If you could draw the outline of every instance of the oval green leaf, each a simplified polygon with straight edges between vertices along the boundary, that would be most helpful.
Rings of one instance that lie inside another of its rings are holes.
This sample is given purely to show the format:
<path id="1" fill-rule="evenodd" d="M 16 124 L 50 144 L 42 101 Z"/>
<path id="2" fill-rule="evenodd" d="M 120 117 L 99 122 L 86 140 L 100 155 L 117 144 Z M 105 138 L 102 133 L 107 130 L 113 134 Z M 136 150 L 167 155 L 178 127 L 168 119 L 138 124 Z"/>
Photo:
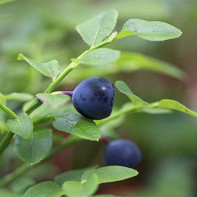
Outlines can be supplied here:
<path id="1" fill-rule="evenodd" d="M 138 172 L 136 170 L 129 168 L 121 166 L 106 166 L 108 167 L 104 167 L 96 169 L 89 170 L 84 173 L 82 177 L 82 181 L 87 180 L 92 174 L 96 174 L 98 177 L 99 184 L 103 183 L 112 182 L 118 181 L 130 178 L 138 175 Z"/>
<path id="2" fill-rule="evenodd" d="M 129 19 L 124 25 L 121 31 L 116 37 L 116 39 L 119 39 L 127 36 L 134 35 L 135 35 L 146 40 L 153 41 L 162 41 L 177 38 L 181 36 L 182 32 L 177 28 L 167 23 L 158 21 L 147 21 L 139 19 Z"/>
<path id="3" fill-rule="evenodd" d="M 12 132 L 25 139 L 30 138 L 32 134 L 33 130 L 33 124 L 30 118 L 27 114 L 23 112 L 17 119 L 12 119 L 8 120 L 7 125 L 7 126 L 11 132 Z"/>
<path id="4" fill-rule="evenodd" d="M 14 149 L 18 157 L 22 160 L 28 163 L 33 164 L 34 164 L 39 162 L 46 157 L 48 153 L 52 146 L 52 130 L 50 129 L 38 129 L 34 131 L 29 139 L 24 139 L 19 136 L 16 136 L 15 140 Z"/>
<path id="5" fill-rule="evenodd" d="M 45 181 L 47 182 L 38 183 L 40 184 L 35 185 L 27 190 L 23 196 L 24 197 L 59 197 L 63 195 L 63 191 L 60 186 L 55 183 L 50 181 Z"/>
<path id="6" fill-rule="evenodd" d="M 101 133 L 99 129 L 95 123 L 90 119 L 88 119 L 78 114 L 70 113 L 65 113 L 60 116 L 54 121 L 53 126 L 57 129 L 77 136 L 82 138 L 90 140 L 97 141 L 100 139 Z"/>
<path id="7" fill-rule="evenodd" d="M 113 30 L 116 24 L 118 13 L 116 10 L 109 10 L 109 11 L 102 13 L 85 22 L 80 24 L 76 26 L 76 29 L 80 34 L 82 38 L 88 45 L 93 46 L 94 46 L 102 42 L 106 37 L 110 35 L 110 34 Z"/>
<path id="8" fill-rule="evenodd" d="M 59 76 L 60 72 L 60 66 L 57 60 L 53 60 L 49 62 L 45 63 L 37 63 L 36 61 L 32 60 L 24 55 L 20 53 L 18 56 L 18 60 L 25 60 L 27 62 L 42 74 L 45 76 L 49 77 L 53 79 L 55 79 Z"/>
<path id="9" fill-rule="evenodd" d="M 69 197 L 86 197 L 90 196 L 95 193 L 98 187 L 98 178 L 95 174 L 91 174 L 91 176 L 86 180 L 82 182 L 72 181 L 65 182 L 63 185 L 63 189 L 65 194 Z"/>
<path id="10" fill-rule="evenodd" d="M 172 109 L 175 110 L 188 114 L 197 118 L 197 113 L 189 109 L 180 103 L 174 100 L 166 99 L 162 99 L 161 101 L 153 103 L 153 106 L 164 108 Z"/>

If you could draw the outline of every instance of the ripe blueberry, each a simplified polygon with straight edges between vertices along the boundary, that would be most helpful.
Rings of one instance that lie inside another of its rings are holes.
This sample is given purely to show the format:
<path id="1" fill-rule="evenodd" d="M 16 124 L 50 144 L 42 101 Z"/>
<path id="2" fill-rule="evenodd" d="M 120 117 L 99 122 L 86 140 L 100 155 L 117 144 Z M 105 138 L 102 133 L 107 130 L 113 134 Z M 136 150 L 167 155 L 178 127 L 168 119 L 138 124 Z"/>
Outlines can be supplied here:
<path id="1" fill-rule="evenodd" d="M 138 147 L 132 142 L 128 140 L 120 139 L 121 140 L 116 140 L 108 143 L 105 152 L 105 161 L 106 165 L 116 165 L 123 166 L 131 168 L 135 167 L 141 160 L 141 153 Z"/>
<path id="2" fill-rule="evenodd" d="M 111 114 L 113 106 L 114 92 L 114 88 L 113 84 L 106 79 L 105 78 L 97 77 L 93 77 L 87 79 L 83 81 L 77 86 L 73 92 L 72 98 L 72 102 L 75 108 L 79 113 L 88 118 L 98 120 L 106 118 Z"/>

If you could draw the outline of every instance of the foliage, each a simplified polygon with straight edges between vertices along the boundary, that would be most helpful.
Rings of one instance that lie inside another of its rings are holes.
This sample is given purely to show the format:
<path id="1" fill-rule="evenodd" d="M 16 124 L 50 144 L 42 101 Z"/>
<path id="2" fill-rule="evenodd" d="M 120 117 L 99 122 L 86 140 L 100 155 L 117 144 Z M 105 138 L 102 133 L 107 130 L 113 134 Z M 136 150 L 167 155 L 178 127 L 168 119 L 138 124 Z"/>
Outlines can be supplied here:
<path id="1" fill-rule="evenodd" d="M 121 38 L 134 35 L 149 41 L 162 41 L 177 38 L 181 35 L 181 31 L 173 26 L 163 22 L 155 21 L 149 21 L 138 19 L 130 19 L 123 25 L 122 29 L 119 33 L 114 30 L 118 15 L 117 10 L 110 10 L 96 16 L 89 20 L 76 26 L 76 28 L 82 38 L 90 47 L 79 56 L 71 59 L 71 63 L 63 69 L 57 60 L 52 60 L 46 63 L 43 63 L 20 53 L 17 60 L 24 60 L 36 70 L 35 75 L 37 75 L 37 70 L 42 75 L 51 79 L 51 82 L 43 93 L 39 93 L 33 96 L 27 92 L 23 93 L 14 92 L 9 94 L 0 94 L 0 108 L 4 113 L 1 119 L 1 132 L 4 133 L 0 143 L 0 154 L 5 150 L 14 136 L 14 149 L 16 156 L 29 165 L 21 168 L 13 172 L 11 176 L 5 176 L 0 182 L 0 186 L 5 186 L 23 175 L 32 168 L 33 164 L 38 164 L 47 160 L 63 149 L 79 142 L 82 140 L 99 141 L 103 128 L 111 131 L 112 135 L 114 127 L 110 124 L 115 120 L 119 125 L 123 122 L 118 120 L 129 114 L 140 112 L 159 114 L 169 112 L 173 110 L 179 111 L 197 118 L 196 113 L 177 101 L 169 99 L 164 99 L 154 102 L 147 102 L 134 94 L 125 82 L 121 81 L 116 81 L 115 85 L 118 90 L 129 98 L 129 102 L 113 111 L 112 115 L 109 118 L 97 121 L 91 120 L 73 112 L 73 109 L 69 109 L 69 97 L 58 92 L 53 92 L 64 78 L 72 71 L 75 72 L 80 64 L 84 65 L 84 71 L 78 75 L 85 77 L 87 68 L 94 73 L 98 71 L 100 66 L 105 65 L 101 73 L 114 73 L 122 71 L 128 71 L 140 69 L 146 69 L 162 73 L 178 79 L 183 79 L 184 72 L 170 64 L 146 56 L 139 53 L 127 52 L 122 52 L 102 47 L 117 41 Z M 98 188 L 99 184 L 123 180 L 137 176 L 138 172 L 133 169 L 120 166 L 109 166 L 105 167 L 92 167 L 69 171 L 55 177 L 54 181 L 47 181 L 36 184 L 29 178 L 26 186 L 31 188 L 20 188 L 16 194 L 22 191 L 22 195 L 26 197 L 37 196 L 57 196 L 66 195 L 69 197 L 85 196 L 90 196 L 94 195 Z M 57 138 L 57 146 L 54 142 L 52 129 L 47 128 L 52 125 L 58 130 L 71 135 L 65 139 Z M 20 103 L 20 113 L 15 109 L 11 110 L 6 101 L 16 101 Z M 6 191 L 2 190 L 0 192 L 8 196 L 19 196 Z M 110 195 L 95 195 L 98 196 L 112 196 Z"/>

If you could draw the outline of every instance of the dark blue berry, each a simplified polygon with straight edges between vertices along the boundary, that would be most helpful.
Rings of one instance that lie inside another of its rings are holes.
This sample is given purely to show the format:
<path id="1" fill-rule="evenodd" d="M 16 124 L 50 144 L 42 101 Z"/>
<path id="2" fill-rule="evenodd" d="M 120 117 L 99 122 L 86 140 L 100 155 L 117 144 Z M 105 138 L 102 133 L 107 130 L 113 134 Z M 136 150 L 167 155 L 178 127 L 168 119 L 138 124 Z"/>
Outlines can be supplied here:
<path id="1" fill-rule="evenodd" d="M 87 79 L 83 81 L 77 86 L 73 92 L 72 98 L 72 102 L 75 108 L 79 113 L 88 118 L 98 120 L 106 118 L 111 114 L 113 106 L 114 92 L 114 87 L 112 83 L 106 79 L 105 78 L 97 77 L 93 77 Z"/>
<path id="2" fill-rule="evenodd" d="M 114 165 L 123 166 L 131 168 L 135 167 L 141 160 L 141 153 L 137 145 L 132 142 L 128 140 L 120 139 L 121 140 L 116 140 L 108 143 L 105 152 L 105 161 L 106 165 Z"/>

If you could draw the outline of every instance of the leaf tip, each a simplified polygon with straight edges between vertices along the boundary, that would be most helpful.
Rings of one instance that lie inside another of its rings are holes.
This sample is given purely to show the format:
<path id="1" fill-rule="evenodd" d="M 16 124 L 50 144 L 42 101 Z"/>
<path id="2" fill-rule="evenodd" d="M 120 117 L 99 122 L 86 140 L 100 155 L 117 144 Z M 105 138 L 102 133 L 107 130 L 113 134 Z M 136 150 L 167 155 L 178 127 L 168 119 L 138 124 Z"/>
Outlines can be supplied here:
<path id="1" fill-rule="evenodd" d="M 179 33 L 178 37 L 180 37 L 183 33 L 179 28 L 178 31 L 179 29 Z"/>
<path id="2" fill-rule="evenodd" d="M 22 53 L 19 53 L 17 57 L 17 60 L 24 60 L 23 55 Z"/>
<path id="3" fill-rule="evenodd" d="M 135 171 L 136 175 L 135 175 L 136 177 L 139 173 L 136 169 Z"/>

